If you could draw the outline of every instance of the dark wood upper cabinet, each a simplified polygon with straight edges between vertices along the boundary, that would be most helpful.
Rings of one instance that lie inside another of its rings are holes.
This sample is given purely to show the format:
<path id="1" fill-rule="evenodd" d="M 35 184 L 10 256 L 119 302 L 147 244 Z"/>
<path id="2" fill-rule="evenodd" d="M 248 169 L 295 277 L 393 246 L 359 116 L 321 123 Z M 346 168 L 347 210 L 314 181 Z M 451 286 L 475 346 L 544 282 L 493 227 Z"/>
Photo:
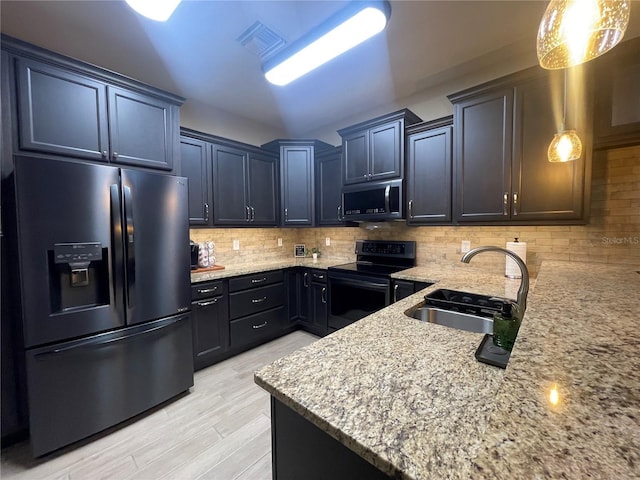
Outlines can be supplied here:
<path id="1" fill-rule="evenodd" d="M 111 152 L 111 161 L 115 163 L 167 170 L 171 170 L 173 166 L 174 150 L 174 129 L 178 130 L 178 123 L 174 123 L 171 104 L 162 100 L 111 86 L 107 89 L 109 101 L 108 105 Z"/>
<path id="2" fill-rule="evenodd" d="M 210 162 L 211 152 L 211 145 L 204 141 L 182 136 L 180 142 L 180 175 L 188 178 L 189 198 L 189 221 L 190 225 L 212 225 L 211 206 L 210 189 L 208 179 L 208 166 Z"/>
<path id="3" fill-rule="evenodd" d="M 335 147 L 317 140 L 290 140 L 278 139 L 263 145 L 263 149 L 279 154 L 280 160 L 280 194 L 281 226 L 315 226 L 315 211 L 316 207 L 315 188 L 315 155 Z"/>
<path id="4" fill-rule="evenodd" d="M 221 145 L 213 145 L 211 174 L 213 190 L 213 216 L 215 225 L 244 225 L 250 223 L 250 214 L 247 187 L 248 173 L 248 155 L 246 151 Z"/>
<path id="5" fill-rule="evenodd" d="M 89 160 L 136 166 L 175 172 L 174 158 L 179 156 L 179 108 L 184 99 L 116 74 L 4 36 L 2 48 L 12 56 L 12 70 L 15 76 L 17 150 L 37 152 Z"/>
<path id="6" fill-rule="evenodd" d="M 405 141 L 405 128 L 422 120 L 407 108 L 399 111 L 345 128 L 337 131 L 342 138 L 343 156 L 343 185 L 386 179 L 400 178 L 404 175 Z"/>
<path id="7" fill-rule="evenodd" d="M 588 213 L 591 155 L 591 86 L 587 76 L 576 70 L 570 73 L 568 83 L 572 84 L 571 75 L 576 74 L 582 77 L 581 99 L 575 92 L 568 95 L 567 104 L 573 107 L 567 117 L 567 126 L 577 129 L 583 144 L 583 155 L 578 161 L 563 163 L 550 163 L 547 158 L 548 147 L 558 129 L 562 113 L 563 72 L 550 72 L 534 67 L 448 97 L 454 104 L 454 145 L 453 192 L 454 220 L 460 223 L 524 223 L 528 224 L 585 223 Z"/>
<path id="8" fill-rule="evenodd" d="M 107 105 L 107 88 L 104 83 L 37 61 L 18 58 L 15 65 L 18 89 L 19 131 L 18 140 L 20 149 L 64 155 L 92 160 L 107 161 L 109 157 L 109 147 Z"/>
<path id="9" fill-rule="evenodd" d="M 342 197 L 341 193 L 342 179 L 341 172 L 342 166 L 341 147 L 337 147 L 320 154 L 316 155 L 315 159 L 316 173 L 315 171 L 316 197 L 316 211 L 317 219 L 316 223 L 318 226 L 339 225 L 344 224 L 341 209 Z"/>
<path id="10" fill-rule="evenodd" d="M 451 223 L 452 181 L 452 116 L 439 120 L 417 124 L 407 129 L 408 137 L 408 154 L 406 178 L 407 188 L 407 224 L 412 225 L 441 224 Z"/>
<path id="11" fill-rule="evenodd" d="M 594 148 L 607 148 L 634 145 L 640 144 L 640 37 L 636 37 L 618 45 L 610 52 L 593 61 L 596 72 L 596 109 L 594 129 Z"/>
<path id="12" fill-rule="evenodd" d="M 186 128 L 181 128 L 181 174 L 189 179 L 190 224 L 208 226 L 276 226 L 278 222 L 278 158 L 269 152 L 254 146 L 207 134 Z"/>
<path id="13" fill-rule="evenodd" d="M 273 226 L 277 224 L 278 207 L 277 182 L 277 159 L 263 154 L 253 152 L 249 152 L 248 163 L 248 173 L 249 177 L 248 188 L 248 195 L 250 207 L 251 221 L 251 225 L 262 226 Z"/>

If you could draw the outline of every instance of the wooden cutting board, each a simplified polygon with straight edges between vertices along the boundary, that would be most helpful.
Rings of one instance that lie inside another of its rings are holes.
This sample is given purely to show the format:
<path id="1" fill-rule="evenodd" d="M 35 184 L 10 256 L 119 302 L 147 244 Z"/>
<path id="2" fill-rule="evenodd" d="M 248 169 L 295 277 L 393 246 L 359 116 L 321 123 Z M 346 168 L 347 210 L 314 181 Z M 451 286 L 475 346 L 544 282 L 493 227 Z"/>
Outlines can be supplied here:
<path id="1" fill-rule="evenodd" d="M 191 270 L 191 273 L 200 273 L 226 269 L 225 268 L 225 267 L 221 265 L 213 265 L 215 266 L 211 267 L 198 268 L 194 270 Z"/>

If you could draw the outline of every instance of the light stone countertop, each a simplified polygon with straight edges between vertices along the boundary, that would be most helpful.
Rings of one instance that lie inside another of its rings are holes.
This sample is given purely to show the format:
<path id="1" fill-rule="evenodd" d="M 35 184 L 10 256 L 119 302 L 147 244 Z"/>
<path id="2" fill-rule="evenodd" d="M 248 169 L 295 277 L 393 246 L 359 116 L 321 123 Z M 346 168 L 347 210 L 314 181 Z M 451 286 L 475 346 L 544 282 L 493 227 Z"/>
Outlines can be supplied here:
<path id="1" fill-rule="evenodd" d="M 406 318 L 405 313 L 421 303 L 426 292 L 440 287 L 514 298 L 520 281 L 488 274 L 471 265 L 417 267 L 393 276 L 409 280 L 438 281 L 434 285 L 256 371 L 255 381 L 269 393 L 383 471 L 397 478 L 522 478 L 563 477 L 638 478 L 640 474 L 640 341 L 637 324 L 640 276 L 634 267 L 543 261 L 507 370 L 476 362 L 474 353 L 484 336 Z M 557 385 L 561 401 L 554 407 L 547 398 L 552 384 Z"/>
<path id="2" fill-rule="evenodd" d="M 322 269 L 326 270 L 330 266 L 348 263 L 350 261 L 343 259 L 333 259 L 320 257 L 317 262 L 313 262 L 313 258 L 303 258 L 282 259 L 266 262 L 254 263 L 242 263 L 226 266 L 224 270 L 214 270 L 206 272 L 191 272 L 191 284 L 231 277 L 287 268 L 299 266 L 304 267 Z"/>

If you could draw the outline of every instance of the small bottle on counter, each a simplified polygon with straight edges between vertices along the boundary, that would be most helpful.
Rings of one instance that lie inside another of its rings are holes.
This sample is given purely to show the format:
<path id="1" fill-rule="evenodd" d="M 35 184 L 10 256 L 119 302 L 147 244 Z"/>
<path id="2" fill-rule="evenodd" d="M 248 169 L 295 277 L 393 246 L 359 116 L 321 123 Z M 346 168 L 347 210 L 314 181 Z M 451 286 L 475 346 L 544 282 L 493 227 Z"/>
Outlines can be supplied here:
<path id="1" fill-rule="evenodd" d="M 493 321 L 493 344 L 505 350 L 511 351 L 521 323 L 518 315 L 514 314 L 513 304 L 510 302 L 504 302 L 502 305 L 501 311 L 494 314 Z"/>

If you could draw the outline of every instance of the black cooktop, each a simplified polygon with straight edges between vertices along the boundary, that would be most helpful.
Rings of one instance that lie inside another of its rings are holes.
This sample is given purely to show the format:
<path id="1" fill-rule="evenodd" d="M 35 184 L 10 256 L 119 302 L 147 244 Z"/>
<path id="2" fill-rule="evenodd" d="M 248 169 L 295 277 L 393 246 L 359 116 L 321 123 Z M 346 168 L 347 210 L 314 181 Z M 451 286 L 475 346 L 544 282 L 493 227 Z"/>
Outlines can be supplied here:
<path id="1" fill-rule="evenodd" d="M 346 264 L 329 267 L 329 270 L 338 271 L 353 272 L 387 277 L 394 273 L 410 268 L 406 266 L 400 266 L 379 264 L 368 262 L 355 262 Z"/>

